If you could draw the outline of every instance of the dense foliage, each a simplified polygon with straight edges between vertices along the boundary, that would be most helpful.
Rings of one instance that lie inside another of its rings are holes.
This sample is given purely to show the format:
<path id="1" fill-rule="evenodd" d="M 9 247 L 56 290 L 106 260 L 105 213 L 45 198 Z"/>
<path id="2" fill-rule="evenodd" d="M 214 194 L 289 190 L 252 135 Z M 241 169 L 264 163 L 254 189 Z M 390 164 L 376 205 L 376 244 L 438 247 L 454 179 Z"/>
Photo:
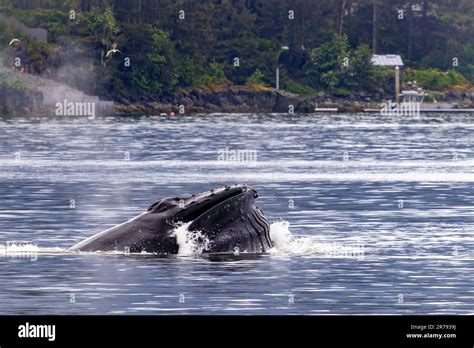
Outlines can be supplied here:
<path id="1" fill-rule="evenodd" d="M 113 98 L 144 98 L 169 95 L 181 88 L 192 88 L 203 85 L 242 84 L 275 86 L 275 69 L 280 68 L 281 87 L 294 93 L 309 94 L 322 90 L 342 94 L 354 91 L 382 91 L 391 85 L 386 80 L 394 78 L 390 72 L 373 67 L 370 60 L 372 54 L 400 54 L 410 69 L 407 77 L 419 80 L 420 84 L 428 88 L 439 89 L 474 81 L 474 0 L 246 0 L 110 0 L 106 1 L 92 0 L 0 0 L 0 12 L 14 17 L 31 27 L 42 27 L 48 29 L 50 41 L 48 45 L 29 43 L 24 49 L 29 71 L 56 77 L 54 70 L 69 61 L 81 73 L 70 82 Z M 0 24 L 0 44 L 5 47 L 12 36 L 20 36 L 5 24 Z M 107 58 L 105 53 L 114 48 L 121 50 Z M 93 76 L 94 83 L 87 84 L 86 76 Z M 125 58 L 130 58 L 130 65 L 125 64 Z"/>
<path id="2" fill-rule="evenodd" d="M 435 68 L 430 69 L 416 70 L 409 70 L 407 74 L 407 78 L 413 81 L 417 81 L 418 85 L 424 88 L 429 88 L 433 90 L 442 90 L 449 87 L 454 86 L 461 87 L 465 86 L 467 82 L 465 78 L 457 71 L 451 69 L 445 72 Z"/>

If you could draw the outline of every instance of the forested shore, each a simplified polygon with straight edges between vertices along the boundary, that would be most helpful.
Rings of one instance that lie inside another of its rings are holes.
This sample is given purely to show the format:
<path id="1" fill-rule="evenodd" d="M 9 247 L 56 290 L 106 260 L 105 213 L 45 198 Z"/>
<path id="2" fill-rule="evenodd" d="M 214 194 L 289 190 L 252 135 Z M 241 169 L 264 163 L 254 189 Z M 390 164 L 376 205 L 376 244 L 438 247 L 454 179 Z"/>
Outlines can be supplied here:
<path id="1" fill-rule="evenodd" d="M 20 57 L 22 72 L 61 82 L 102 98 L 115 101 L 123 112 L 146 112 L 148 104 L 150 112 L 180 104 L 196 111 L 218 111 L 220 107 L 231 109 L 233 104 L 245 103 L 244 110 L 255 111 L 251 104 L 255 98 L 296 98 L 302 111 L 308 102 L 322 106 L 348 102 L 371 104 L 394 96 L 394 67 L 376 67 L 371 62 L 372 54 L 393 54 L 402 56 L 404 64 L 402 76 L 404 82 L 413 81 L 430 92 L 429 98 L 457 100 L 469 107 L 474 79 L 474 2 L 467 0 L 339 0 L 332 1 L 306 0 L 213 0 L 201 1 L 141 0 L 137 1 L 119 0 L 97 1 L 0 0 L 0 13 L 15 18 L 31 28 L 45 28 L 48 32 L 48 43 L 39 43 L 5 22 L 0 22 L 0 40 L 3 64 L 6 69 L 15 70 L 14 58 Z M 277 68 L 279 72 L 279 91 L 275 90 Z M 8 45 L 13 38 L 19 38 L 19 44 Z"/>

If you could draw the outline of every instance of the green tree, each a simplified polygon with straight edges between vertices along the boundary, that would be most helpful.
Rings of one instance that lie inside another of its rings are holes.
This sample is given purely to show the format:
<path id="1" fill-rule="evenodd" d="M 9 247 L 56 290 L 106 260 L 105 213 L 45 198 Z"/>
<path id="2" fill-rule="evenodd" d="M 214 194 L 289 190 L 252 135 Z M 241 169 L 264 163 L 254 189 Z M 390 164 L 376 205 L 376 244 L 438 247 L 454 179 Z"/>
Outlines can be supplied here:
<path id="1" fill-rule="evenodd" d="M 124 27 L 124 37 L 134 38 L 125 42 L 122 48 L 124 55 L 130 58 L 131 62 L 131 68 L 124 67 L 122 60 L 118 60 L 116 69 L 120 69 L 120 78 L 125 86 L 130 86 L 131 93 L 144 93 L 144 96 L 159 95 L 163 95 L 171 93 L 175 89 L 178 79 L 178 74 L 177 67 L 179 63 L 175 48 L 167 33 L 149 24 L 139 25 L 130 24 Z"/>
<path id="2" fill-rule="evenodd" d="M 104 46 L 108 46 L 113 40 L 113 36 L 119 32 L 119 27 L 116 21 L 113 13 L 109 5 L 106 4 L 102 7 L 94 7 L 88 12 L 83 13 L 80 20 L 81 26 L 84 32 L 84 34 L 89 35 L 93 38 L 95 42 L 102 44 Z"/>
<path id="3" fill-rule="evenodd" d="M 252 84 L 256 84 L 263 85 L 264 83 L 263 79 L 264 75 L 260 70 L 260 69 L 257 68 L 253 74 L 247 78 L 247 83 Z"/>
<path id="4" fill-rule="evenodd" d="M 332 90 L 340 86 L 348 68 L 343 64 L 349 61 L 349 46 L 347 37 L 343 36 L 342 37 L 334 36 L 332 40 L 325 43 L 321 46 L 311 51 L 309 60 L 305 67 L 306 74 L 308 83 L 311 87 L 323 89 Z"/>

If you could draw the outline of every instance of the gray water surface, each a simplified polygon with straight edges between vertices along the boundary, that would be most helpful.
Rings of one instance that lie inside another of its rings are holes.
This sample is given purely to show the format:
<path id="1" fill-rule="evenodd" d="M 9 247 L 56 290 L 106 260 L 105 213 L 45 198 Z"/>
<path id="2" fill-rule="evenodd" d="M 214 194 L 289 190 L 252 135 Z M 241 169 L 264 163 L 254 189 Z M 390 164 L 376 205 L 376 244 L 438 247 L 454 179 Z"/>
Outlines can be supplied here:
<path id="1" fill-rule="evenodd" d="M 383 117 L 375 115 L 299 116 L 267 115 L 224 115 L 164 117 L 102 118 L 0 119 L 0 314 L 474 314 L 474 120 L 473 116 L 444 114 L 418 117 Z M 233 183 L 246 183 L 259 191 L 258 204 L 272 223 L 274 237 L 291 232 L 293 238 L 283 240 L 272 253 L 260 256 L 241 255 L 217 258 L 205 255 L 162 257 L 139 255 L 71 254 L 63 250 L 85 238 L 134 216 L 162 197 L 188 195 Z M 218 160 L 218 153 L 227 150 L 250 150 L 257 160 L 234 162 Z"/>

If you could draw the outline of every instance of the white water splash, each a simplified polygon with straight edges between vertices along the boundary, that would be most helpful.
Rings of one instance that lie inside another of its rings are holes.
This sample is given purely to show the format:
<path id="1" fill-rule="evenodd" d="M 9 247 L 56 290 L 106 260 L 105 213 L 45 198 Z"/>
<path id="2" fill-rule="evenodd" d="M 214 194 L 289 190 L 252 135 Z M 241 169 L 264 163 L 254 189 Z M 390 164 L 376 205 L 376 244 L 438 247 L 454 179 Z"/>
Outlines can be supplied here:
<path id="1" fill-rule="evenodd" d="M 317 243 L 310 237 L 296 237 L 291 234 L 288 221 L 279 221 L 271 224 L 270 229 L 270 236 L 274 246 L 269 253 L 296 254 L 305 254 L 326 253 L 330 252 L 330 246 Z M 178 255 L 192 255 L 201 254 L 209 248 L 211 242 L 206 236 L 199 232 L 190 232 L 188 228 L 192 222 L 179 224 L 172 233 L 176 238 L 179 248 Z"/>
<path id="2" fill-rule="evenodd" d="M 179 248 L 178 251 L 178 255 L 189 255 L 202 254 L 204 250 L 208 249 L 211 241 L 207 237 L 199 231 L 195 231 L 191 232 L 188 229 L 192 222 L 179 224 L 171 234 L 176 237 L 176 240 Z"/>
<path id="3" fill-rule="evenodd" d="M 5 258 L 27 258 L 36 261 L 38 257 L 39 247 L 32 243 L 23 243 L 8 243 L 4 245 L 0 244 L 0 257 Z"/>
<path id="4" fill-rule="evenodd" d="M 322 248 L 318 245 L 314 243 L 312 239 L 308 237 L 294 237 L 290 230 L 289 222 L 285 221 L 279 221 L 271 224 L 270 229 L 270 237 L 272 241 L 274 246 L 270 252 L 273 253 L 306 254 L 312 254 L 322 252 Z"/>
<path id="5" fill-rule="evenodd" d="M 23 253 L 31 253 L 38 252 L 40 249 L 36 244 L 32 243 L 10 243 L 6 244 L 0 244 L 0 255 L 10 254 Z"/>
<path id="6" fill-rule="evenodd" d="M 7 258 L 29 258 L 33 260 L 36 260 L 40 254 L 54 254 L 63 253 L 67 250 L 58 247 L 42 248 L 32 242 L 10 242 L 5 244 L 0 244 L 0 257 Z"/>
<path id="7" fill-rule="evenodd" d="M 351 243 L 350 244 L 328 243 L 321 240 L 316 236 L 294 236 L 291 232 L 289 222 L 283 220 L 271 223 L 270 228 L 270 237 L 274 247 L 268 252 L 272 254 L 293 255 L 313 255 L 318 254 L 325 257 L 353 257 L 359 259 L 364 257 L 364 245 Z M 190 232 L 188 229 L 192 222 L 178 224 L 171 234 L 175 237 L 179 248 L 178 255 L 183 256 L 199 255 L 210 248 L 211 242 L 204 234 L 198 231 L 194 231 Z M 40 247 L 31 242 L 20 242 L 14 243 L 0 244 L 0 257 L 21 258 L 30 258 L 35 261 L 39 255 L 52 254 L 61 254 L 76 253 L 78 252 L 56 247 L 50 247 L 46 248 Z M 110 252 L 99 252 L 105 255 L 130 254 L 122 251 L 112 251 Z M 153 253 L 142 252 L 138 254 L 148 255 Z M 89 252 L 82 252 L 81 253 L 88 254 Z M 94 254 L 98 252 L 91 252 L 90 253 Z"/>
<path id="8" fill-rule="evenodd" d="M 321 240 L 316 236 L 312 237 L 298 236 L 294 236 L 291 232 L 289 222 L 285 221 L 271 223 L 270 232 L 270 237 L 274 245 L 274 247 L 269 251 L 274 254 L 282 254 L 311 255 L 318 254 L 325 257 L 337 257 L 363 259 L 365 255 L 364 245 L 360 243 L 352 243 L 346 244 L 325 242 Z"/>

